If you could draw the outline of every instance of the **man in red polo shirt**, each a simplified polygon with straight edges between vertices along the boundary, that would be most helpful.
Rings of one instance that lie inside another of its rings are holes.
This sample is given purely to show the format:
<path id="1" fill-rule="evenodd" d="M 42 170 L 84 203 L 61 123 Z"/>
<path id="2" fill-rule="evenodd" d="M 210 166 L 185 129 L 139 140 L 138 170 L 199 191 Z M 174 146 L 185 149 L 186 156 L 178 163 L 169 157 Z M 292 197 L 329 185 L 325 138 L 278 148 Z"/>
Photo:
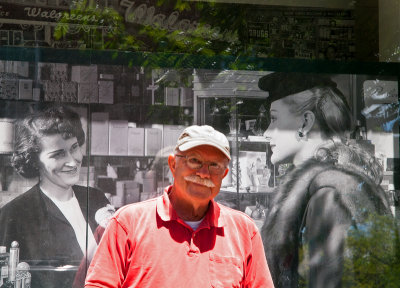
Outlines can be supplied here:
<path id="1" fill-rule="evenodd" d="M 108 225 L 89 268 L 85 287 L 180 287 L 184 288 L 225 287 L 274 287 L 267 264 L 259 231 L 253 221 L 245 214 L 216 203 L 213 199 L 219 192 L 222 180 L 227 175 L 230 158 L 229 143 L 225 136 L 211 127 L 194 125 L 185 129 L 178 140 L 174 155 L 169 156 L 168 163 L 174 179 L 173 185 L 166 188 L 164 194 L 157 198 L 125 206 L 118 210 Z"/>

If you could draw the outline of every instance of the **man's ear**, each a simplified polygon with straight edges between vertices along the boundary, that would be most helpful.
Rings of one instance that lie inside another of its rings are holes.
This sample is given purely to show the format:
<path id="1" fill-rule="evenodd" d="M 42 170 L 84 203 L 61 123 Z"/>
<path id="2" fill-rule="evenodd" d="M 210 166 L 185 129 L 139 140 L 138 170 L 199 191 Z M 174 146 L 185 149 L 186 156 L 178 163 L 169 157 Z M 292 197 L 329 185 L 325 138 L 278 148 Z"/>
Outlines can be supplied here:
<path id="1" fill-rule="evenodd" d="M 308 110 L 303 113 L 303 121 L 302 128 L 304 133 L 306 134 L 310 132 L 310 131 L 313 127 L 315 123 L 315 114 L 311 111 Z"/>
<path id="2" fill-rule="evenodd" d="M 170 169 L 173 176 L 175 176 L 176 163 L 175 156 L 176 155 L 170 154 L 168 157 L 168 164 Z"/>
<path id="3" fill-rule="evenodd" d="M 227 167 L 223 175 L 222 179 L 225 178 L 229 171 L 229 167 L 228 169 Z"/>

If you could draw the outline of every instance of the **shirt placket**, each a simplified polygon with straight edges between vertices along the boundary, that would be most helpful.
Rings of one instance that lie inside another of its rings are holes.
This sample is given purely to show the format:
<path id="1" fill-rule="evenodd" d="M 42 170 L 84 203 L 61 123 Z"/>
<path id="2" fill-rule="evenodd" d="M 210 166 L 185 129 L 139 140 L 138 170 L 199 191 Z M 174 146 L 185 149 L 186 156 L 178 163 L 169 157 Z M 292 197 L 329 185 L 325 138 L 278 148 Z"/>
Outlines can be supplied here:
<path id="1" fill-rule="evenodd" d="M 199 247 L 196 246 L 195 242 L 197 238 L 198 237 L 199 237 L 197 229 L 196 231 L 191 231 L 190 240 L 189 245 L 188 256 L 192 257 L 197 256 L 200 254 L 200 250 Z"/>

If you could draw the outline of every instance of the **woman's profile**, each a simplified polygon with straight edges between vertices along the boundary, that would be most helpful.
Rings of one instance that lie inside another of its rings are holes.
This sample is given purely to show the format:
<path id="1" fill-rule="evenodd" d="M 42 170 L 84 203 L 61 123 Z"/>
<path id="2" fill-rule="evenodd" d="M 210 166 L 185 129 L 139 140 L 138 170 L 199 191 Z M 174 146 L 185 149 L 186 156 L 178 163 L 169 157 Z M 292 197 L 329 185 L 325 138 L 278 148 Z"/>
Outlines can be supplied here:
<path id="1" fill-rule="evenodd" d="M 97 244 L 93 234 L 98 226 L 95 220 L 96 211 L 106 206 L 109 202 L 102 192 L 95 189 L 74 185 L 78 182 L 83 156 L 81 148 L 85 141 L 85 135 L 78 114 L 65 106 L 53 106 L 43 111 L 31 114 L 16 122 L 14 148 L 11 164 L 19 174 L 26 178 L 38 178 L 38 183 L 29 190 L 3 206 L 0 211 L 0 244 L 9 247 L 12 241 L 19 242 L 20 252 L 19 260 L 30 263 L 32 274 L 32 287 L 72 287 L 75 271 L 70 267 L 79 265 L 89 247 Z"/>
<path id="2" fill-rule="evenodd" d="M 271 162 L 275 165 L 291 163 L 291 167 L 282 178 L 262 229 L 263 240 L 268 262 L 276 287 L 333 287 L 352 286 L 354 275 L 350 277 L 347 273 L 355 273 L 346 261 L 355 256 L 349 236 L 355 231 L 366 233 L 366 229 L 375 215 L 390 217 L 390 209 L 383 190 L 379 185 L 382 179 L 382 168 L 375 157 L 356 144 L 348 142 L 348 136 L 352 128 L 352 119 L 349 107 L 344 96 L 331 79 L 322 75 L 293 73 L 271 73 L 259 79 L 259 88 L 269 92 L 268 100 L 270 107 L 270 124 L 264 134 L 272 148 Z"/>

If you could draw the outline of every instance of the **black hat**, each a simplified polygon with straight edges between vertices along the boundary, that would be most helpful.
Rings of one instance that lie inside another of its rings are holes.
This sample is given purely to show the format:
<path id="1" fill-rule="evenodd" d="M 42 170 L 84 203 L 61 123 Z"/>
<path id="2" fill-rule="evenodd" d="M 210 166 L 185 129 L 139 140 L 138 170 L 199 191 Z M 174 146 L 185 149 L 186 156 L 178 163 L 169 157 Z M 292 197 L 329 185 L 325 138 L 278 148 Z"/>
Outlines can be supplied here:
<path id="1" fill-rule="evenodd" d="M 327 76 L 319 74 L 302 73 L 292 72 L 274 72 L 264 76 L 259 79 L 258 86 L 261 90 L 268 91 L 269 95 L 267 99 L 268 102 L 272 102 L 293 94 L 299 93 L 303 91 L 311 89 L 315 87 L 329 87 L 336 88 L 337 84 Z"/>

